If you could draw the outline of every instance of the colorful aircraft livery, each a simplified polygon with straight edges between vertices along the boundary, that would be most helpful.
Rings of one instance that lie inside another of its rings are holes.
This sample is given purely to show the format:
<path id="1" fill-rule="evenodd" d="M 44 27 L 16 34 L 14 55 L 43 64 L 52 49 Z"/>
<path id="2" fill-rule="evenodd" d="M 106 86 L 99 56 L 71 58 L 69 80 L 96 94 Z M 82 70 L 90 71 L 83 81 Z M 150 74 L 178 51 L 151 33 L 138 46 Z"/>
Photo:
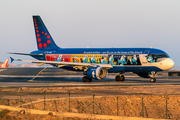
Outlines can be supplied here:
<path id="1" fill-rule="evenodd" d="M 0 64 L 0 68 L 7 68 L 8 66 L 9 58 L 7 58 L 1 66 Z"/>
<path id="2" fill-rule="evenodd" d="M 108 73 L 120 73 L 115 77 L 116 81 L 124 81 L 125 79 L 123 72 L 132 72 L 142 77 L 149 78 L 151 82 L 156 82 L 155 76 L 156 72 L 171 69 L 174 65 L 174 63 L 167 53 L 159 49 L 149 48 L 61 48 L 57 46 L 49 32 L 40 17 L 41 16 L 33 16 L 34 26 L 37 45 L 38 50 L 34 51 L 29 54 L 23 53 L 12 53 L 10 54 L 29 55 L 37 59 L 36 61 L 31 60 L 27 60 L 15 59 L 18 61 L 23 61 L 27 62 L 38 63 L 38 65 L 49 64 L 60 68 L 71 70 L 78 70 L 84 72 L 83 82 L 91 82 L 92 79 L 99 80 L 104 79 Z"/>

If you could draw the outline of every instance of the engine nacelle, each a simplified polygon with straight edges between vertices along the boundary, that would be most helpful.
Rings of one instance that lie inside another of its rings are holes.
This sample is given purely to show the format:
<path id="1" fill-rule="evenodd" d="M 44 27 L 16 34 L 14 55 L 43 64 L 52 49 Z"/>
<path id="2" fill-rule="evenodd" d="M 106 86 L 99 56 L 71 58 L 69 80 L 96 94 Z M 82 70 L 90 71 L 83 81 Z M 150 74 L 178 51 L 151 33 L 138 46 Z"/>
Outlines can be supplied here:
<path id="1" fill-rule="evenodd" d="M 100 67 L 90 67 L 90 69 L 89 67 L 85 73 L 85 75 L 86 75 L 90 78 L 98 80 L 104 79 L 107 75 L 108 72 L 107 69 Z"/>

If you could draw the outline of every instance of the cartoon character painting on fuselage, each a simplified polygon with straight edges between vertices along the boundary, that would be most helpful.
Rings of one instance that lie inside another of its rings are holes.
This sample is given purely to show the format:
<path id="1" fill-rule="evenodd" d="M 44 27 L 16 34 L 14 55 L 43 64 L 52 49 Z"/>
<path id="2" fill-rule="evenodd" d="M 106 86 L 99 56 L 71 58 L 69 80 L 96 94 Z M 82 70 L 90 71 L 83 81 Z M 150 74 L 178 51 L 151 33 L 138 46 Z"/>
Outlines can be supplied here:
<path id="1" fill-rule="evenodd" d="M 86 63 L 103 64 L 120 65 L 141 65 L 140 59 L 138 54 L 127 55 L 123 55 L 113 54 L 114 55 L 108 54 L 46 54 L 46 60 L 49 61 L 54 61 L 67 62 L 71 62 Z M 153 63 L 157 61 L 157 58 L 168 57 L 166 54 L 160 55 L 154 55 L 150 54 L 152 55 L 146 56 L 149 63 Z"/>

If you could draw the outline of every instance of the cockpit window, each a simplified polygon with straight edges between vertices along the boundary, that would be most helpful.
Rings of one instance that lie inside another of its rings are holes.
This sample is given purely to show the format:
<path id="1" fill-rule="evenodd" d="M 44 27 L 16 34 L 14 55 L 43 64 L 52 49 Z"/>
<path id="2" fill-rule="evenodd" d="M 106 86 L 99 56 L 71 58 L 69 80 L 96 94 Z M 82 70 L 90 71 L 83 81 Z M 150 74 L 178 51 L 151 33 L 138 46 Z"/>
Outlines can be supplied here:
<path id="1" fill-rule="evenodd" d="M 162 58 L 168 58 L 170 57 L 166 54 L 151 54 L 147 57 L 147 61 L 150 63 L 157 62 L 161 59 L 162 61 Z"/>

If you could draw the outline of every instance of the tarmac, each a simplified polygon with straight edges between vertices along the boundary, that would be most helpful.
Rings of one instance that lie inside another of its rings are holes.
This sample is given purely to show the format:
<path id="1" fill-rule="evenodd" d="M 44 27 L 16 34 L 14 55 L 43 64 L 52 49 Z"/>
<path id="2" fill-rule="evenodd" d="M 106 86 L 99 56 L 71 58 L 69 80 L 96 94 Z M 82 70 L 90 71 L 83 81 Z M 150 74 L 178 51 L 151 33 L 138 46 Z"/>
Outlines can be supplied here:
<path id="1" fill-rule="evenodd" d="M 1 68 L 0 71 L 0 87 L 50 87 L 79 87 L 84 86 L 82 87 L 89 86 L 133 86 L 154 85 L 180 85 L 180 77 L 171 77 L 163 75 L 157 75 L 156 77 L 157 81 L 155 83 L 151 83 L 149 78 L 142 78 L 132 73 L 126 73 L 124 74 L 126 79 L 124 82 L 116 82 L 115 80 L 116 74 L 108 74 L 108 75 L 105 79 L 101 80 L 93 80 L 92 82 L 88 83 L 82 82 L 83 73 L 82 72 L 70 71 L 58 68 Z"/>

